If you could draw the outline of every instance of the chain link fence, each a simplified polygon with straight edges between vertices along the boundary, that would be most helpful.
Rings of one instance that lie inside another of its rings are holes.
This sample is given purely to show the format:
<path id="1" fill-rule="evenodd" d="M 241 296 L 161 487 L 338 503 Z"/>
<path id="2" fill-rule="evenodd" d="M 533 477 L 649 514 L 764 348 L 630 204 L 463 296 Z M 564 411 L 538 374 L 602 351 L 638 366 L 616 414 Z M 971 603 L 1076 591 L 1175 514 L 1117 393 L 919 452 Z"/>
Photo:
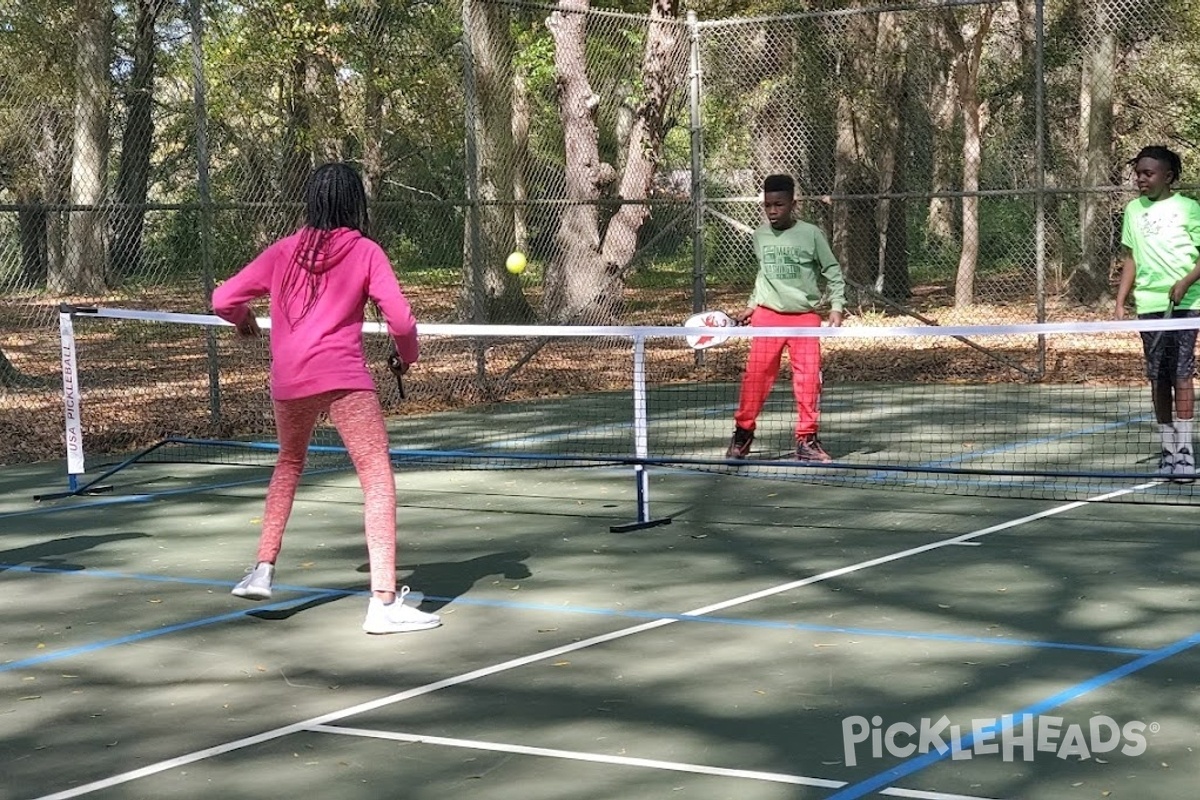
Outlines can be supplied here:
<path id="1" fill-rule="evenodd" d="M 825 228 L 850 281 L 854 324 L 871 324 L 885 315 L 937 322 L 1023 322 L 1109 315 L 1114 248 L 1128 187 L 1125 161 L 1145 143 L 1167 143 L 1184 154 L 1185 185 L 1194 175 L 1200 96 L 1198 14 L 1183 0 L 1088 0 L 1067 4 L 1022 0 L 871 3 L 811 2 L 798 12 L 751 19 L 703 19 L 704 2 L 686 15 L 670 0 L 646 0 L 648 15 L 616 14 L 582 0 L 541 3 L 510 0 L 204 3 L 28 0 L 0 11 L 0 437 L 0 464 L 54 458 L 62 448 L 57 312 L 60 301 L 206 313 L 211 287 L 299 221 L 299 189 L 313 164 L 340 158 L 359 165 L 371 201 L 372 233 L 387 250 L 422 321 L 676 324 L 695 310 L 744 304 L 756 272 L 749 234 L 760 221 L 758 190 L 766 173 L 790 172 L 801 186 L 800 214 Z M 158 351 L 145 333 L 109 348 L 128 369 L 89 378 L 152 394 Z M 475 400 L 489 397 L 487 352 L 480 348 L 445 392 Z M 1033 375 L 1046 374 L 1040 353 L 1002 354 Z M 506 254 L 528 252 L 531 267 L 521 276 L 504 271 Z M 209 371 L 220 381 L 217 343 L 209 344 Z"/>

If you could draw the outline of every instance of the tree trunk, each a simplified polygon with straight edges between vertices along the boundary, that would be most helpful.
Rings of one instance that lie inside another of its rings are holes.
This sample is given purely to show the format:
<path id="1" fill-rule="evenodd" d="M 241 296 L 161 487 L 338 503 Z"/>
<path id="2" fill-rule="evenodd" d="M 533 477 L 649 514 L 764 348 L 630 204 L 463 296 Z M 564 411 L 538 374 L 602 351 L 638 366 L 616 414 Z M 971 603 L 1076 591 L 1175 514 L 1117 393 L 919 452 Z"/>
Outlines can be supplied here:
<path id="1" fill-rule="evenodd" d="M 37 136 L 38 144 L 33 153 L 33 161 L 36 168 L 37 184 L 35 195 L 39 201 L 51 205 L 65 204 L 69 198 L 70 170 L 70 151 L 65 145 L 69 114 L 63 108 L 46 105 L 37 114 Z M 44 238 L 41 247 L 44 257 L 44 269 L 35 285 L 40 285 L 43 281 L 49 283 L 49 275 L 60 275 L 65 271 L 63 211 L 45 211 Z"/>
<path id="2" fill-rule="evenodd" d="M 18 188 L 16 195 L 18 206 L 18 227 L 21 255 L 21 286 L 34 289 L 43 285 L 47 276 L 47 248 L 48 216 L 43 199 L 37 192 Z"/>
<path id="3" fill-rule="evenodd" d="M 877 129 L 879 140 L 874 149 L 879 192 L 884 195 L 899 191 L 898 187 L 902 182 L 903 169 L 897 169 L 898 156 L 904 145 L 903 113 L 905 102 L 905 40 L 896 13 L 885 12 L 880 15 L 875 52 L 877 75 L 873 84 L 879 88 Z M 892 200 L 885 197 L 878 202 L 875 223 L 878 233 L 875 290 L 890 300 L 908 299 L 909 288 L 906 246 L 897 248 L 895 240 L 906 243 L 906 221 L 904 217 L 904 200 Z"/>
<path id="4" fill-rule="evenodd" d="M 962 199 L 961 248 L 955 283 L 955 307 L 963 307 L 973 305 L 979 251 L 980 235 L 978 216 L 979 198 L 974 193 L 978 191 L 982 160 L 982 135 L 986 119 L 985 109 L 979 97 L 979 78 L 984 46 L 995 11 L 995 6 L 986 6 L 980 13 L 978 20 L 969 27 L 969 34 L 965 37 L 954 9 L 943 10 L 945 28 L 954 52 L 958 57 L 955 74 L 956 102 L 963 120 L 962 169 L 962 189 L 966 194 Z"/>
<path id="5" fill-rule="evenodd" d="M 912 294 L 909 264 L 907 200 L 899 199 L 888 203 L 887 237 L 881 250 L 882 264 L 882 282 L 881 293 L 889 300 L 900 301 L 909 299 Z M 906 192 L 905 169 L 898 169 L 892 184 L 893 192 L 900 193 Z"/>
<path id="6" fill-rule="evenodd" d="M 1088 4 L 1094 8 L 1094 16 L 1088 28 L 1087 45 L 1084 53 L 1080 90 L 1080 171 L 1084 187 L 1102 187 L 1110 185 L 1112 178 L 1113 107 L 1116 69 L 1116 37 L 1108 18 L 1107 3 L 1103 0 Z M 1079 202 L 1079 226 L 1082 257 L 1070 278 L 1069 293 L 1073 300 L 1085 303 L 1094 303 L 1110 291 L 1110 271 L 1112 262 L 1109 198 L 1103 194 L 1082 193 Z"/>
<path id="7" fill-rule="evenodd" d="M 979 197 L 967 193 L 962 199 L 961 248 L 955 283 L 955 306 L 960 308 L 973 305 L 980 238 L 978 219 Z M 963 166 L 962 190 L 966 193 L 978 192 L 981 163 L 982 133 L 981 116 L 976 92 L 965 90 L 960 93 L 964 126 L 964 137 L 962 150 Z"/>
<path id="8" fill-rule="evenodd" d="M 476 129 L 467 133 L 474 137 L 476 151 L 476 174 L 468 177 L 477 186 L 478 218 L 479 229 L 474 236 L 469 230 L 464 238 L 464 266 L 465 270 L 463 310 L 472 309 L 481 304 L 484 323 L 528 322 L 536 316 L 524 296 L 520 277 L 507 272 L 504 266 L 505 256 L 516 248 L 513 197 L 514 152 L 513 119 L 513 45 L 509 28 L 509 8 L 500 4 L 467 0 L 463 6 L 465 32 L 470 38 L 474 93 L 467 101 L 474 103 L 474 113 L 467 116 L 476 121 Z"/>
<path id="9" fill-rule="evenodd" d="M 933 126 L 932 169 L 932 190 L 935 194 L 949 192 L 954 186 L 953 132 L 957 109 L 956 102 L 955 74 L 959 67 L 957 62 L 962 56 L 950 56 L 944 70 L 939 76 L 939 85 L 935 88 L 934 103 L 931 114 Z M 931 197 L 926 222 L 926 236 L 930 243 L 939 248 L 947 248 L 954 241 L 954 202 L 950 196 Z"/>
<path id="10" fill-rule="evenodd" d="M 617 179 L 614 168 L 600 160 L 595 112 L 600 100 L 591 89 L 586 69 L 585 26 L 589 0 L 561 0 L 547 23 L 555 43 L 555 63 L 560 115 L 564 130 L 566 200 L 556 237 L 557 255 L 549 264 L 546 279 L 546 316 L 556 322 L 612 323 L 618 320 L 623 303 L 624 278 L 636 253 L 638 234 L 649 212 L 641 202 L 649 197 L 663 144 L 665 111 L 674 89 L 684 80 L 685 43 L 671 19 L 677 11 L 676 0 L 653 0 L 641 68 L 642 101 L 635 112 L 617 194 L 624 202 L 610 219 L 601 242 L 598 203 L 604 189 Z"/>
<path id="11" fill-rule="evenodd" d="M 878 43 L 879 30 L 877 16 L 869 14 L 858 14 L 848 20 L 840 33 L 839 49 L 842 53 L 838 67 L 838 92 L 835 116 L 836 130 L 834 161 L 834 195 L 871 195 L 877 190 L 871 178 L 873 170 L 869 154 L 875 144 L 873 135 L 878 122 L 874 117 L 878 102 L 872 91 L 871 57 Z M 850 289 L 848 298 L 855 303 L 870 302 L 855 287 L 874 288 L 877 276 L 880 234 L 876 216 L 877 201 L 865 199 L 839 200 L 834 204 L 832 248 L 839 261 Z"/>
<path id="12" fill-rule="evenodd" d="M 111 49 L 111 6 L 102 0 L 77 0 L 76 77 L 70 198 L 73 208 L 69 214 L 65 269 L 48 275 L 48 289 L 57 294 L 101 294 L 105 288 L 104 272 L 106 264 L 102 205 L 107 190 L 108 118 L 110 88 L 109 69 Z"/>
<path id="13" fill-rule="evenodd" d="M 850 287 L 849 298 L 857 304 L 866 301 L 853 286 L 873 286 L 877 257 L 878 230 L 876 226 L 874 201 L 861 199 L 835 201 L 833 208 L 833 233 L 831 245 Z M 834 195 L 867 195 L 871 190 L 865 179 L 866 166 L 862 163 L 863 150 L 855 107 L 854 98 L 844 91 L 839 94 L 836 113 L 837 131 L 835 154 Z"/>
<path id="14" fill-rule="evenodd" d="M 278 222 L 276 234 L 295 226 L 300 220 L 300 215 L 291 204 L 304 201 L 304 188 L 312 167 L 311 149 L 304 144 L 311 140 L 312 116 L 306 85 L 308 69 L 307 57 L 299 56 L 293 61 L 291 69 L 286 78 L 285 93 L 287 104 L 282 166 L 280 176 L 280 194 L 284 204 L 281 208 L 281 217 Z"/>
<path id="15" fill-rule="evenodd" d="M 614 169 L 600 160 L 595 112 L 599 99 L 591 89 L 586 70 L 585 31 L 589 0 L 559 0 L 558 9 L 552 13 L 546 23 L 555 43 L 554 57 L 559 112 L 563 127 L 565 151 L 565 191 L 567 203 L 562 212 L 556 238 L 557 252 L 548 265 L 545 277 L 545 317 L 559 323 L 597 318 L 594 310 L 602 308 L 606 285 L 600 254 L 598 207 L 602 187 L 613 181 Z"/>
<path id="16" fill-rule="evenodd" d="M 619 307 L 618 299 L 624 286 L 624 272 L 636 253 L 638 232 L 650 213 L 648 207 L 627 202 L 648 199 L 656 175 L 665 133 L 664 122 L 669 101 L 684 78 L 683 64 L 685 38 L 680 35 L 682 29 L 671 20 L 676 13 L 675 0 L 653 0 L 641 73 L 644 97 L 634 114 L 618 191 L 622 204 L 607 226 L 600 256 L 611 288 L 604 299 L 606 308 L 615 312 Z"/>
<path id="17" fill-rule="evenodd" d="M 142 255 L 142 239 L 145 217 L 144 206 L 147 196 L 154 132 L 152 112 L 156 54 L 155 27 L 166 0 L 137 0 L 137 17 L 133 56 L 133 68 L 125 101 L 127 112 L 116 184 L 116 199 L 118 206 L 112 214 L 112 241 L 110 249 L 109 286 L 119 285 L 125 276 L 141 267 Z"/>
<path id="18" fill-rule="evenodd" d="M 514 73 L 513 92 L 512 135 L 513 139 L 513 172 L 512 176 L 513 196 L 513 221 L 515 249 L 526 253 L 529 246 L 529 228 L 527 203 L 529 195 L 528 185 L 531 108 L 525 74 L 520 69 Z"/>
<path id="19" fill-rule="evenodd" d="M 372 55 L 368 55 L 368 73 L 364 89 L 364 137 L 362 149 L 362 175 L 366 196 L 369 203 L 373 203 L 380 198 L 385 174 L 384 157 L 384 97 L 378 85 L 378 68 Z M 372 227 L 377 228 L 378 224 L 372 214 Z"/>

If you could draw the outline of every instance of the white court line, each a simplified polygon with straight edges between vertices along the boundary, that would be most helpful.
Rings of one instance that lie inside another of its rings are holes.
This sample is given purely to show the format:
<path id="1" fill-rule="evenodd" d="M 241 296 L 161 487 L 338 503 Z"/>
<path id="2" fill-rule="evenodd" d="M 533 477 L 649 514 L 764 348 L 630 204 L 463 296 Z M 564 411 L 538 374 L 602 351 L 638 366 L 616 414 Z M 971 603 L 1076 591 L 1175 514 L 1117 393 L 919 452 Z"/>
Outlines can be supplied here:
<path id="1" fill-rule="evenodd" d="M 320 725 L 309 729 L 314 732 L 444 746 L 596 763 L 648 768 L 696 774 L 710 775 L 831 789 L 846 787 L 849 782 L 780 773 L 717 767 L 698 764 L 592 753 L 463 739 L 411 734 L 388 731 Z M 983 797 L 914 790 L 884 789 L 879 794 L 925 800 L 992 800 Z"/>
<path id="2" fill-rule="evenodd" d="M 1150 482 L 1077 501 L 969 533 L 861 562 L 686 612 L 677 617 L 659 619 L 600 635 L 461 674 L 258 734 L 189 753 L 76 787 L 36 798 L 33 800 L 63 800 L 80 796 L 307 730 L 315 726 L 333 722 L 454 686 L 675 623 L 685 616 L 699 616 L 916 555 L 1066 512 L 1094 502 L 1100 502 L 1156 486 L 1158 481 Z"/>
<path id="3" fill-rule="evenodd" d="M 815 575 L 807 578 L 773 587 L 683 613 L 681 616 L 700 616 L 819 582 L 944 547 L 956 545 L 990 534 L 1079 508 L 1094 502 L 1100 502 L 1159 485 L 1160 481 L 1151 481 L 1137 486 L 1110 492 L 1080 501 L 1073 502 L 948 539 L 942 540 Z"/>

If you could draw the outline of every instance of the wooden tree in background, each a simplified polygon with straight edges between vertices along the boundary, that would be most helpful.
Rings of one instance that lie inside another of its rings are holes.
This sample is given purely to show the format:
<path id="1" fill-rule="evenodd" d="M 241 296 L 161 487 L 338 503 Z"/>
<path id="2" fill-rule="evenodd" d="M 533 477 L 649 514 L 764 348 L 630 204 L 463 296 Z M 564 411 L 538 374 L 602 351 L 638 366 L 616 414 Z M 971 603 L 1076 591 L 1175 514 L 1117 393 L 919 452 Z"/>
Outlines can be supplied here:
<path id="1" fill-rule="evenodd" d="M 154 29 L 167 0 L 136 0 L 135 34 L 131 57 L 131 75 L 125 93 L 126 116 L 115 188 L 116 207 L 111 216 L 111 244 L 108 255 L 110 263 L 106 284 L 118 286 L 126 275 L 140 268 L 142 263 L 142 246 L 145 212 L 141 206 L 146 203 L 154 139 L 153 103 L 158 46 Z"/>
<path id="2" fill-rule="evenodd" d="M 98 208 L 106 201 L 108 154 L 108 120 L 111 86 L 108 70 L 111 58 L 112 6 L 105 0 L 76 0 L 76 65 L 70 200 L 73 207 L 68 217 L 65 263 L 62 272 L 53 271 L 48 274 L 48 288 L 55 293 L 98 294 L 105 290 L 106 259 L 103 212 Z"/>
<path id="3" fill-rule="evenodd" d="M 514 101 L 513 42 L 509 27 L 509 9 L 502 4 L 463 0 L 463 22 L 469 56 L 466 66 L 473 91 L 467 92 L 469 135 L 474 145 L 474 174 L 468 177 L 476 191 L 464 238 L 463 316 L 474 322 L 513 322 L 533 320 L 534 312 L 522 292 L 520 278 L 505 271 L 503 258 L 516 247 L 514 175 L 518 162 L 514 140 Z"/>
<path id="4" fill-rule="evenodd" d="M 961 188 L 967 195 L 962 198 L 960 255 L 955 282 L 955 307 L 973 305 L 980 241 L 979 198 L 970 194 L 979 190 L 983 156 L 983 134 L 987 121 L 987 105 L 979 90 L 980 68 L 983 60 L 984 48 L 997 6 L 988 5 L 976 10 L 942 9 L 942 16 L 945 33 L 954 53 L 953 85 L 955 92 L 955 101 L 963 124 Z"/>
<path id="5" fill-rule="evenodd" d="M 636 252 L 636 236 L 648 214 L 648 207 L 636 201 L 648 199 L 663 144 L 668 101 L 684 79 L 686 37 L 681 26 L 672 20 L 678 12 L 676 0 L 652 0 L 649 25 L 641 63 L 642 93 L 628 141 L 626 161 L 620 173 L 601 158 L 596 112 L 600 99 L 592 89 L 587 70 L 585 27 L 589 0 L 562 0 L 546 22 L 554 41 L 559 110 L 565 146 L 566 201 L 556 234 L 557 254 L 546 275 L 545 317 L 558 322 L 615 322 L 621 306 L 624 272 Z M 599 202 L 614 185 L 622 203 L 602 234 Z"/>
<path id="6" fill-rule="evenodd" d="M 902 157 L 904 145 L 906 39 L 894 12 L 859 14 L 847 21 L 831 44 L 838 55 L 839 80 L 835 115 L 836 123 L 834 195 L 888 194 L 899 191 L 903 185 Z M 834 202 L 832 245 L 850 282 L 892 300 L 909 296 L 906 223 L 903 200 L 859 198 Z M 870 303 L 870 297 L 856 299 Z"/>

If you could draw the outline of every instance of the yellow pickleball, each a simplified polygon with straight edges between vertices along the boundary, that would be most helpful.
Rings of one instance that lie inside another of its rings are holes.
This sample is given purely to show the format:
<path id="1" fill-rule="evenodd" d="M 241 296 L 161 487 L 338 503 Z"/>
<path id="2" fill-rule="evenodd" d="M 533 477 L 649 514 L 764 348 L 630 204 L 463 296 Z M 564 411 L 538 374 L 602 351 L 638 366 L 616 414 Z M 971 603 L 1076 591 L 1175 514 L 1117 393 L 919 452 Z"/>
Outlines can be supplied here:
<path id="1" fill-rule="evenodd" d="M 507 269 L 510 273 L 519 275 L 524 271 L 527 265 L 527 260 L 525 255 L 519 251 L 515 251 L 508 256 L 505 263 Z"/>

